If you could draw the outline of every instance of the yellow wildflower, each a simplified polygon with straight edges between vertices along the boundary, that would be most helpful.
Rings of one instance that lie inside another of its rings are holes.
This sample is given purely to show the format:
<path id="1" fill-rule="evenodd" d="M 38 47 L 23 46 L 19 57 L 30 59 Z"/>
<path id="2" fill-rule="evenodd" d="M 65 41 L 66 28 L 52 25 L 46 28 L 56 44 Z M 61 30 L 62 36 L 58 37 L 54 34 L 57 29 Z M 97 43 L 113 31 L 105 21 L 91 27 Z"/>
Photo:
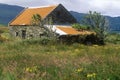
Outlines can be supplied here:
<path id="1" fill-rule="evenodd" d="M 92 77 L 92 74 L 87 74 L 87 76 L 88 78 Z"/>
<path id="2" fill-rule="evenodd" d="M 75 49 L 75 52 L 79 52 L 79 49 Z"/>
<path id="3" fill-rule="evenodd" d="M 93 74 L 87 74 L 87 78 L 90 78 L 94 77 L 95 79 L 96 73 L 91 73 Z"/>
<path id="4" fill-rule="evenodd" d="M 83 71 L 83 68 L 80 68 L 76 71 L 79 72 Z"/>
<path id="5" fill-rule="evenodd" d="M 29 72 L 33 72 L 33 71 L 30 67 Z"/>
<path id="6" fill-rule="evenodd" d="M 32 66 L 34 67 L 28 67 L 24 70 L 27 72 L 36 72 L 38 68 L 37 66 Z"/>
<path id="7" fill-rule="evenodd" d="M 29 68 L 30 70 L 29 66 L 27 69 L 26 67 L 26 71 L 29 72 Z"/>
<path id="8" fill-rule="evenodd" d="M 32 69 L 29 67 L 27 67 L 26 70 L 28 72 L 32 72 Z"/>
<path id="9" fill-rule="evenodd" d="M 79 73 L 83 71 L 83 68 L 80 68 L 75 71 L 78 73 Z"/>

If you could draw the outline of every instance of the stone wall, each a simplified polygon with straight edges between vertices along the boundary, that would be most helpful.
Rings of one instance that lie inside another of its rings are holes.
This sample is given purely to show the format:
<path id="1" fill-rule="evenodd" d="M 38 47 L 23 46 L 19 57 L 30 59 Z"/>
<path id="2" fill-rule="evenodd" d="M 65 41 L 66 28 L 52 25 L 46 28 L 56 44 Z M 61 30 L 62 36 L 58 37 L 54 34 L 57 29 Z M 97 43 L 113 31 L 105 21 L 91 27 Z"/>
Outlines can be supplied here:
<path id="1" fill-rule="evenodd" d="M 46 37 L 50 36 L 50 35 L 48 29 L 37 26 L 9 26 L 10 30 L 10 34 L 14 37 L 19 37 L 24 39 L 25 38 L 29 39 L 32 38 L 39 38 L 44 36 L 48 36 Z M 58 6 L 58 7 L 49 14 L 48 15 L 43 21 L 43 24 L 52 25 L 50 24 L 54 25 L 55 24 L 60 25 L 63 24 L 61 25 L 65 24 L 64 25 L 68 24 L 66 25 L 70 24 L 68 25 L 75 23 L 77 23 L 76 19 L 61 5 Z M 52 19 L 53 20 L 50 19 L 51 17 Z M 48 34 L 49 34 L 49 35 L 45 35 Z"/>
<path id="2" fill-rule="evenodd" d="M 11 26 L 9 28 L 10 30 L 10 34 L 14 37 L 26 38 L 27 39 L 34 38 L 38 38 L 43 37 L 45 33 L 44 34 L 45 30 L 44 28 L 41 28 L 37 26 Z"/>

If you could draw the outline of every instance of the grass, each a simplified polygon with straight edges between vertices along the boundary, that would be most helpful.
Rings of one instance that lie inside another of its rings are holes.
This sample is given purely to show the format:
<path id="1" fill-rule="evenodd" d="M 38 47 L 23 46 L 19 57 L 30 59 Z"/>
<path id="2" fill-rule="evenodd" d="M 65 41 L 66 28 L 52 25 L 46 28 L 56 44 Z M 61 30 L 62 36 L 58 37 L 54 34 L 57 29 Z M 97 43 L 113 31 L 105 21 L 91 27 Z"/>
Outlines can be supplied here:
<path id="1" fill-rule="evenodd" d="M 8 27 L 0 26 L 0 33 L 8 32 Z"/>
<path id="2" fill-rule="evenodd" d="M 71 45 L 59 44 L 46 44 L 40 43 L 44 40 L 22 40 L 16 39 L 18 40 L 12 40 L 14 39 L 1 43 L 0 44 L 0 80 L 120 80 L 120 53 L 119 36 L 118 34 L 116 39 L 114 36 L 110 36 L 109 43 L 103 46 L 94 45 L 90 46 L 75 43 Z M 111 43 L 112 40 L 116 41 L 117 39 L 118 43 Z M 7 33 L 3 31 L 2 35 Z M 7 36 L 5 35 L 4 35 L 5 37 Z"/>
<path id="3" fill-rule="evenodd" d="M 120 54 L 120 45 L 114 44 L 108 44 L 104 46 L 92 45 L 94 46 L 88 46 L 80 44 L 66 45 L 62 44 L 56 45 L 58 44 L 50 45 L 44 45 L 37 43 L 31 44 L 21 41 L 15 41 L 17 42 L 12 42 L 4 43 L 0 44 L 0 76 L 2 79 L 8 78 L 7 80 L 119 80 L 120 78 L 120 68 L 119 70 L 120 64 L 120 58 L 119 60 Z"/>
<path id="4" fill-rule="evenodd" d="M 3 27 L 5 25 L 1 24 L 0 23 L 0 27 Z"/>
<path id="5" fill-rule="evenodd" d="M 10 37 L 8 29 L 8 27 L 4 27 L 0 25 L 0 43 L 3 42 L 7 41 Z"/>

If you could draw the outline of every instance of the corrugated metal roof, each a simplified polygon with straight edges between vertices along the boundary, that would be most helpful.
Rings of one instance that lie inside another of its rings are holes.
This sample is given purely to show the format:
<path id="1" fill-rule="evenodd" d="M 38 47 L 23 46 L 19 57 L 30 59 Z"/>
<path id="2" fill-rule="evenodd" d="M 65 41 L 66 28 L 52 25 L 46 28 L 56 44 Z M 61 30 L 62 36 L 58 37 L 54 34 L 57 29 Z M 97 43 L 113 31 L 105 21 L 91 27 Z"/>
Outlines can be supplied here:
<path id="1" fill-rule="evenodd" d="M 71 27 L 67 27 L 57 26 L 57 28 L 63 31 L 68 34 L 79 34 L 79 32 L 75 30 L 75 29 Z"/>
<path id="2" fill-rule="evenodd" d="M 56 27 L 67 34 L 65 35 L 88 35 L 93 34 L 95 33 L 90 31 L 84 30 L 78 31 L 70 26 L 65 26 L 67 27 L 63 26 L 58 26 Z"/>
<path id="3" fill-rule="evenodd" d="M 30 25 L 31 20 L 33 15 L 35 14 L 39 14 L 41 17 L 43 19 L 55 9 L 58 5 L 53 5 L 51 6 L 40 7 L 38 8 L 39 7 L 33 8 L 27 8 L 13 20 L 9 25 Z"/>

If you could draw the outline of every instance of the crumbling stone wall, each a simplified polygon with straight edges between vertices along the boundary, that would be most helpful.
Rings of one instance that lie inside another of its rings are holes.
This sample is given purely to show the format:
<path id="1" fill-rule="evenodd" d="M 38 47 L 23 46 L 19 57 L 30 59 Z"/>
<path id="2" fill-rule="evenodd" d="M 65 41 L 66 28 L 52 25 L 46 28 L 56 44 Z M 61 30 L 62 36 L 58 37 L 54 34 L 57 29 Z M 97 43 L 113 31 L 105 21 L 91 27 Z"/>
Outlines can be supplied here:
<path id="1" fill-rule="evenodd" d="M 70 11 L 68 11 L 60 4 L 58 7 L 49 14 L 48 13 L 48 17 L 47 15 L 46 17 L 43 21 L 42 20 L 43 24 L 49 25 L 53 25 L 55 24 L 58 25 L 69 25 L 75 23 L 77 23 L 76 19 L 68 12 Z M 30 38 L 39 38 L 43 36 L 47 36 L 44 34 L 48 32 L 49 35 L 50 31 L 49 33 L 48 29 L 37 26 L 31 26 L 27 25 L 29 26 L 25 26 L 21 25 L 23 26 L 9 26 L 10 30 L 10 34 L 15 37 L 19 37 L 24 39 L 25 38 L 29 39 Z M 52 17 L 52 21 L 51 19 Z"/>
<path id="2" fill-rule="evenodd" d="M 43 36 L 44 36 L 45 29 L 38 26 L 12 26 L 8 27 L 10 28 L 10 34 L 15 37 L 25 38 L 26 39 L 35 38 L 39 38 Z"/>

